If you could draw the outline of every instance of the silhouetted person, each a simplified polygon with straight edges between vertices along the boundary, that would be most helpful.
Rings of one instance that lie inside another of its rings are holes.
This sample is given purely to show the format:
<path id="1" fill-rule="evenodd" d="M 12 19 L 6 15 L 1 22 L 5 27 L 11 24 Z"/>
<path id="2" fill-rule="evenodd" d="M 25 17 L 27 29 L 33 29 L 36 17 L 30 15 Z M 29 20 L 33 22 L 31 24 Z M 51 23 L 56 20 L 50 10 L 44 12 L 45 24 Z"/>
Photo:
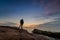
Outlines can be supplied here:
<path id="1" fill-rule="evenodd" d="M 20 24 L 19 28 L 23 29 L 24 20 L 22 19 L 20 20 Z"/>

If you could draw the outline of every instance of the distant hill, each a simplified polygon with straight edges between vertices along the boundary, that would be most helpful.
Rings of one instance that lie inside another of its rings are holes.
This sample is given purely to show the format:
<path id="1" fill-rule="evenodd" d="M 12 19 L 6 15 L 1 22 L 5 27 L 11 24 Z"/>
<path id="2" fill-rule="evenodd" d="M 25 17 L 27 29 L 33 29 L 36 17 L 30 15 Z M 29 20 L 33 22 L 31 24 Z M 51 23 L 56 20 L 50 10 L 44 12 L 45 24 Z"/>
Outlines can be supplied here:
<path id="1" fill-rule="evenodd" d="M 31 32 L 37 34 L 38 34 L 42 35 L 40 34 L 44 35 L 55 38 L 60 38 L 60 32 L 54 32 L 44 31 L 36 29 L 35 29 Z"/>
<path id="2" fill-rule="evenodd" d="M 47 36 L 41 35 L 40 35 L 32 33 L 29 33 L 27 30 L 19 29 L 16 27 L 4 26 L 0 26 L 0 40 L 52 40 L 54 39 Z"/>

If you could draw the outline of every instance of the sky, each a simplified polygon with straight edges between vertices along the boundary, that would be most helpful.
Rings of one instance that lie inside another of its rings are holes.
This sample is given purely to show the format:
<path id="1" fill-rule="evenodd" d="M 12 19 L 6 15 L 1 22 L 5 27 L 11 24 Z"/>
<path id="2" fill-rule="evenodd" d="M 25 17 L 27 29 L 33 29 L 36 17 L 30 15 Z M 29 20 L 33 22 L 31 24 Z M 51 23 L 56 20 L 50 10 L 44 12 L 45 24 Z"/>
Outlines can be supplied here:
<path id="1" fill-rule="evenodd" d="M 59 21 L 60 21 L 60 0 L 0 0 L 0 25 L 16 25 L 14 26 L 19 25 L 20 18 L 21 20 L 23 17 L 24 21 L 24 26 L 35 25 L 37 25 L 48 23 Z M 54 26 L 53 24 L 52 26 Z M 48 25 L 49 24 L 47 24 L 47 25 Z M 55 23 L 55 25 L 56 25 L 56 24 Z"/>

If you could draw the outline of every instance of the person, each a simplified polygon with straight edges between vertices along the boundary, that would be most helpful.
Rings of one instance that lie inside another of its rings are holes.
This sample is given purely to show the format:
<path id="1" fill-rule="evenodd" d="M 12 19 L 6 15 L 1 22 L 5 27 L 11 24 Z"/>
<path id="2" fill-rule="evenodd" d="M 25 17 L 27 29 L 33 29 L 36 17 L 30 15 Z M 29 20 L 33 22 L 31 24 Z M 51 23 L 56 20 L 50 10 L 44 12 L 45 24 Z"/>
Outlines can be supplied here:
<path id="1" fill-rule="evenodd" d="M 23 29 L 24 20 L 22 19 L 20 20 L 20 24 L 19 28 L 22 29 Z"/>

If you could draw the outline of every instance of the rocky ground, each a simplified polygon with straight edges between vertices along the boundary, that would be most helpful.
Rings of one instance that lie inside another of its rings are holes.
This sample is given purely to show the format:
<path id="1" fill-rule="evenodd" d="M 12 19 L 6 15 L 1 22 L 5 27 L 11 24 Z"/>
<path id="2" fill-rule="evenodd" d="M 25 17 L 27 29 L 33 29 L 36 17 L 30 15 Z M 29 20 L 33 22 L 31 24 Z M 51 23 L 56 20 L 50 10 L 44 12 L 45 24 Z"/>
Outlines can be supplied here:
<path id="1" fill-rule="evenodd" d="M 2 27 L 0 27 L 0 40 L 54 40 L 52 37 L 52 39 L 49 37 L 42 35 L 41 35 L 30 33 L 26 30 L 21 30 L 23 29 L 17 30 L 8 28 Z"/>

